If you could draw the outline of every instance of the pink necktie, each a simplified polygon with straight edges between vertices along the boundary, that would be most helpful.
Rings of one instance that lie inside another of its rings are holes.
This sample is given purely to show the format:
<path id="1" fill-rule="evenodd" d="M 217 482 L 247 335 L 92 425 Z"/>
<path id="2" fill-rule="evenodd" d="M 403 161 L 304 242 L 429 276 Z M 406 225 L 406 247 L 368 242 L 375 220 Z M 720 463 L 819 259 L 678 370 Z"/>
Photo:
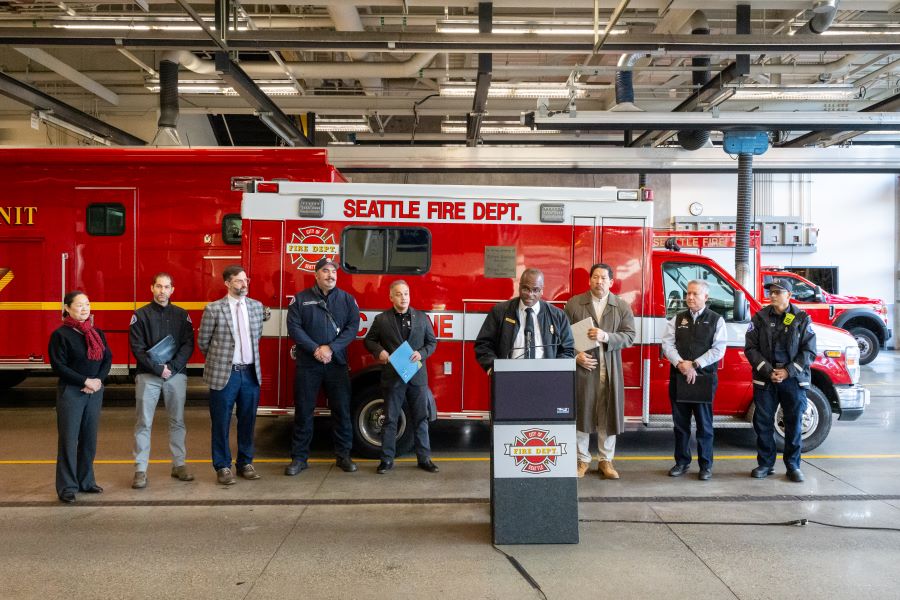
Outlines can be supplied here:
<path id="1" fill-rule="evenodd" d="M 249 364 L 253 361 L 249 333 L 244 325 L 245 322 L 243 316 L 245 313 L 243 301 L 239 301 L 236 305 L 236 321 L 239 340 L 241 361 L 242 364 Z"/>

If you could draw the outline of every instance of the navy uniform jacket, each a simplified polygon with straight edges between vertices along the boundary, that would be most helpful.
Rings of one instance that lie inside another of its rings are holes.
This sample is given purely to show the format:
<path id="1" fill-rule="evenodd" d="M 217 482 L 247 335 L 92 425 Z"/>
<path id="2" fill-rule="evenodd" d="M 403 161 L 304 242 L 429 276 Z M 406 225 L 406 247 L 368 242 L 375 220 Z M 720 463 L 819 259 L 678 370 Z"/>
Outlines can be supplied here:
<path id="1" fill-rule="evenodd" d="M 297 363 L 319 362 L 312 355 L 320 345 L 329 345 L 333 353 L 332 360 L 338 365 L 347 365 L 347 347 L 355 338 L 359 330 L 360 314 L 358 306 L 352 295 L 336 287 L 325 297 L 317 286 L 312 287 L 297 293 L 293 304 L 288 308 L 287 325 L 288 333 L 297 346 Z"/>
<path id="2" fill-rule="evenodd" d="M 793 318 L 788 325 L 781 318 L 776 326 L 772 326 L 770 315 L 776 310 L 770 305 L 759 310 L 752 318 L 745 337 L 745 354 L 752 368 L 754 385 L 762 387 L 771 381 L 770 376 L 774 369 L 774 338 L 776 334 L 784 335 L 789 359 L 784 368 L 788 371 L 789 377 L 796 377 L 800 387 L 809 387 L 811 378 L 810 367 L 816 356 L 816 339 L 809 314 L 790 303 L 784 317 L 792 314 Z"/>
<path id="3" fill-rule="evenodd" d="M 493 368 L 494 359 L 509 359 L 520 325 L 518 318 L 518 309 L 520 300 L 519 297 L 496 304 L 488 314 L 476 339 L 474 347 L 477 361 L 486 372 Z M 562 310 L 544 301 L 540 301 L 540 310 L 537 316 L 537 324 L 540 329 L 545 358 L 574 358 L 575 354 L 573 337 L 568 319 Z"/>
<path id="4" fill-rule="evenodd" d="M 404 342 L 395 314 L 395 310 L 392 308 L 376 316 L 365 338 L 365 346 L 377 359 L 383 349 L 391 354 Z M 408 341 L 413 350 L 419 352 L 423 363 L 434 352 L 437 342 L 430 320 L 427 314 L 409 307 L 411 323 Z M 382 370 L 381 380 L 383 384 L 388 385 L 403 381 L 391 365 L 387 363 Z M 407 383 L 414 385 L 428 385 L 427 370 L 424 364 Z"/>

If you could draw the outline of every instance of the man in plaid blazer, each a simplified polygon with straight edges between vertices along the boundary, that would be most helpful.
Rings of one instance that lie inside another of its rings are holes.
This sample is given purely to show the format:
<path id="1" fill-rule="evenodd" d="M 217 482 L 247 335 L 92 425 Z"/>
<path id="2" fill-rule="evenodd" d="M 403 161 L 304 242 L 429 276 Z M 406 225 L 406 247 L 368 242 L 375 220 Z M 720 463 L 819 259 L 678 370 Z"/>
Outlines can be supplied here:
<path id="1" fill-rule="evenodd" d="M 264 317 L 264 307 L 260 302 L 246 297 L 250 280 L 241 266 L 235 265 L 224 268 L 223 277 L 228 293 L 224 298 L 210 303 L 205 308 L 198 335 L 198 347 L 206 357 L 203 379 L 210 388 L 210 405 L 213 466 L 217 473 L 217 482 L 229 486 L 236 482 L 233 472 L 229 438 L 232 411 L 236 404 L 238 447 L 236 467 L 239 474 L 246 479 L 253 480 L 261 478 L 252 464 L 254 452 L 254 432 L 261 377 L 259 345 Z"/>

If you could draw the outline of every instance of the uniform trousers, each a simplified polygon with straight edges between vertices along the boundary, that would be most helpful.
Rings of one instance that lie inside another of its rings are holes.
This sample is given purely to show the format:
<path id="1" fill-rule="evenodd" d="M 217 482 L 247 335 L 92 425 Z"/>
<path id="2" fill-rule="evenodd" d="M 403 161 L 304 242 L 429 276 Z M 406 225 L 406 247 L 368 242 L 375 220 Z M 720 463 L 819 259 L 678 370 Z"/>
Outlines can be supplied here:
<path id="1" fill-rule="evenodd" d="M 307 462 L 314 428 L 313 417 L 319 391 L 323 387 L 328 400 L 328 406 L 331 412 L 332 434 L 335 455 L 339 457 L 349 457 L 353 440 L 353 436 L 350 412 L 351 387 L 348 366 L 332 362 L 325 364 L 315 361 L 297 361 L 294 386 L 295 420 L 293 429 L 291 459 Z"/>
<path id="2" fill-rule="evenodd" d="M 692 459 L 690 446 L 691 432 L 691 419 L 693 415 L 696 425 L 696 433 L 698 449 L 698 461 L 700 469 L 711 469 L 713 461 L 713 439 L 714 441 L 712 403 L 694 402 L 679 402 L 670 397 L 674 427 L 675 445 L 674 456 L 676 464 L 685 466 L 690 464 Z"/>
<path id="3" fill-rule="evenodd" d="M 386 417 L 383 429 L 382 452 L 382 461 L 392 462 L 396 455 L 396 440 L 399 420 L 404 403 L 408 402 L 410 408 L 409 412 L 411 422 L 407 422 L 406 427 L 412 428 L 414 434 L 416 455 L 419 463 L 423 463 L 430 459 L 429 424 L 427 410 L 427 385 L 412 385 L 399 380 L 393 383 L 381 386 L 386 408 Z"/>
<path id="4" fill-rule="evenodd" d="M 93 464 L 96 452 L 98 427 L 104 388 L 92 394 L 82 392 L 80 387 L 60 382 L 57 388 L 57 406 L 58 452 L 56 467 L 56 489 L 58 496 L 66 491 L 75 492 L 87 490 L 96 485 Z"/>
<path id="5" fill-rule="evenodd" d="M 175 374 L 166 379 L 154 374 L 143 373 L 136 375 L 136 422 L 134 431 L 135 443 L 133 452 L 135 463 L 135 471 L 147 471 L 151 445 L 151 430 L 160 395 L 163 397 L 168 416 L 169 434 L 169 443 L 173 466 L 184 466 L 186 461 L 184 410 L 186 397 L 187 377 L 184 373 Z"/>
<path id="6" fill-rule="evenodd" d="M 763 387 L 754 385 L 754 406 L 753 426 L 757 436 L 758 466 L 773 467 L 776 459 L 776 446 L 774 438 L 774 427 L 776 411 L 779 403 L 783 411 L 785 445 L 783 460 L 788 470 L 795 470 L 800 468 L 802 444 L 802 417 L 806 409 L 807 400 L 805 387 L 801 387 L 795 377 L 790 377 L 780 383 L 767 382 Z"/>

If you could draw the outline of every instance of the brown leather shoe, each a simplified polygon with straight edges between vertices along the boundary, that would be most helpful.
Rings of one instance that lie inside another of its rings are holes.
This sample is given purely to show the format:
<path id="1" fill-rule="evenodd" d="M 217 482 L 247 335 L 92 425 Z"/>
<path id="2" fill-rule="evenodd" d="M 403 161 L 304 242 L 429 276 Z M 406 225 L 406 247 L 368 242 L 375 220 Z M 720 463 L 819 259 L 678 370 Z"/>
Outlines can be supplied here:
<path id="1" fill-rule="evenodd" d="M 240 471 L 240 475 L 244 478 L 250 480 L 256 480 L 261 478 L 261 475 L 257 472 L 252 464 L 248 464 L 241 467 Z"/>
<path id="2" fill-rule="evenodd" d="M 232 485 L 236 483 L 236 480 L 231 469 L 226 467 L 217 470 L 217 483 L 224 485 Z"/>
<path id="3" fill-rule="evenodd" d="M 577 478 L 583 478 L 590 467 L 590 463 L 579 460 L 577 462 Z"/>
<path id="4" fill-rule="evenodd" d="M 133 481 L 131 487 L 134 489 L 144 489 L 147 485 L 147 477 L 145 471 L 136 471 L 134 474 Z"/>
<path id="5" fill-rule="evenodd" d="M 180 465 L 172 468 L 171 473 L 171 477 L 175 478 L 181 481 L 194 481 L 194 476 L 189 472 L 188 472 L 185 465 Z"/>
<path id="6" fill-rule="evenodd" d="M 611 461 L 604 461 L 599 461 L 598 470 L 602 478 L 609 479 L 619 479 L 619 475 L 613 466 Z"/>

